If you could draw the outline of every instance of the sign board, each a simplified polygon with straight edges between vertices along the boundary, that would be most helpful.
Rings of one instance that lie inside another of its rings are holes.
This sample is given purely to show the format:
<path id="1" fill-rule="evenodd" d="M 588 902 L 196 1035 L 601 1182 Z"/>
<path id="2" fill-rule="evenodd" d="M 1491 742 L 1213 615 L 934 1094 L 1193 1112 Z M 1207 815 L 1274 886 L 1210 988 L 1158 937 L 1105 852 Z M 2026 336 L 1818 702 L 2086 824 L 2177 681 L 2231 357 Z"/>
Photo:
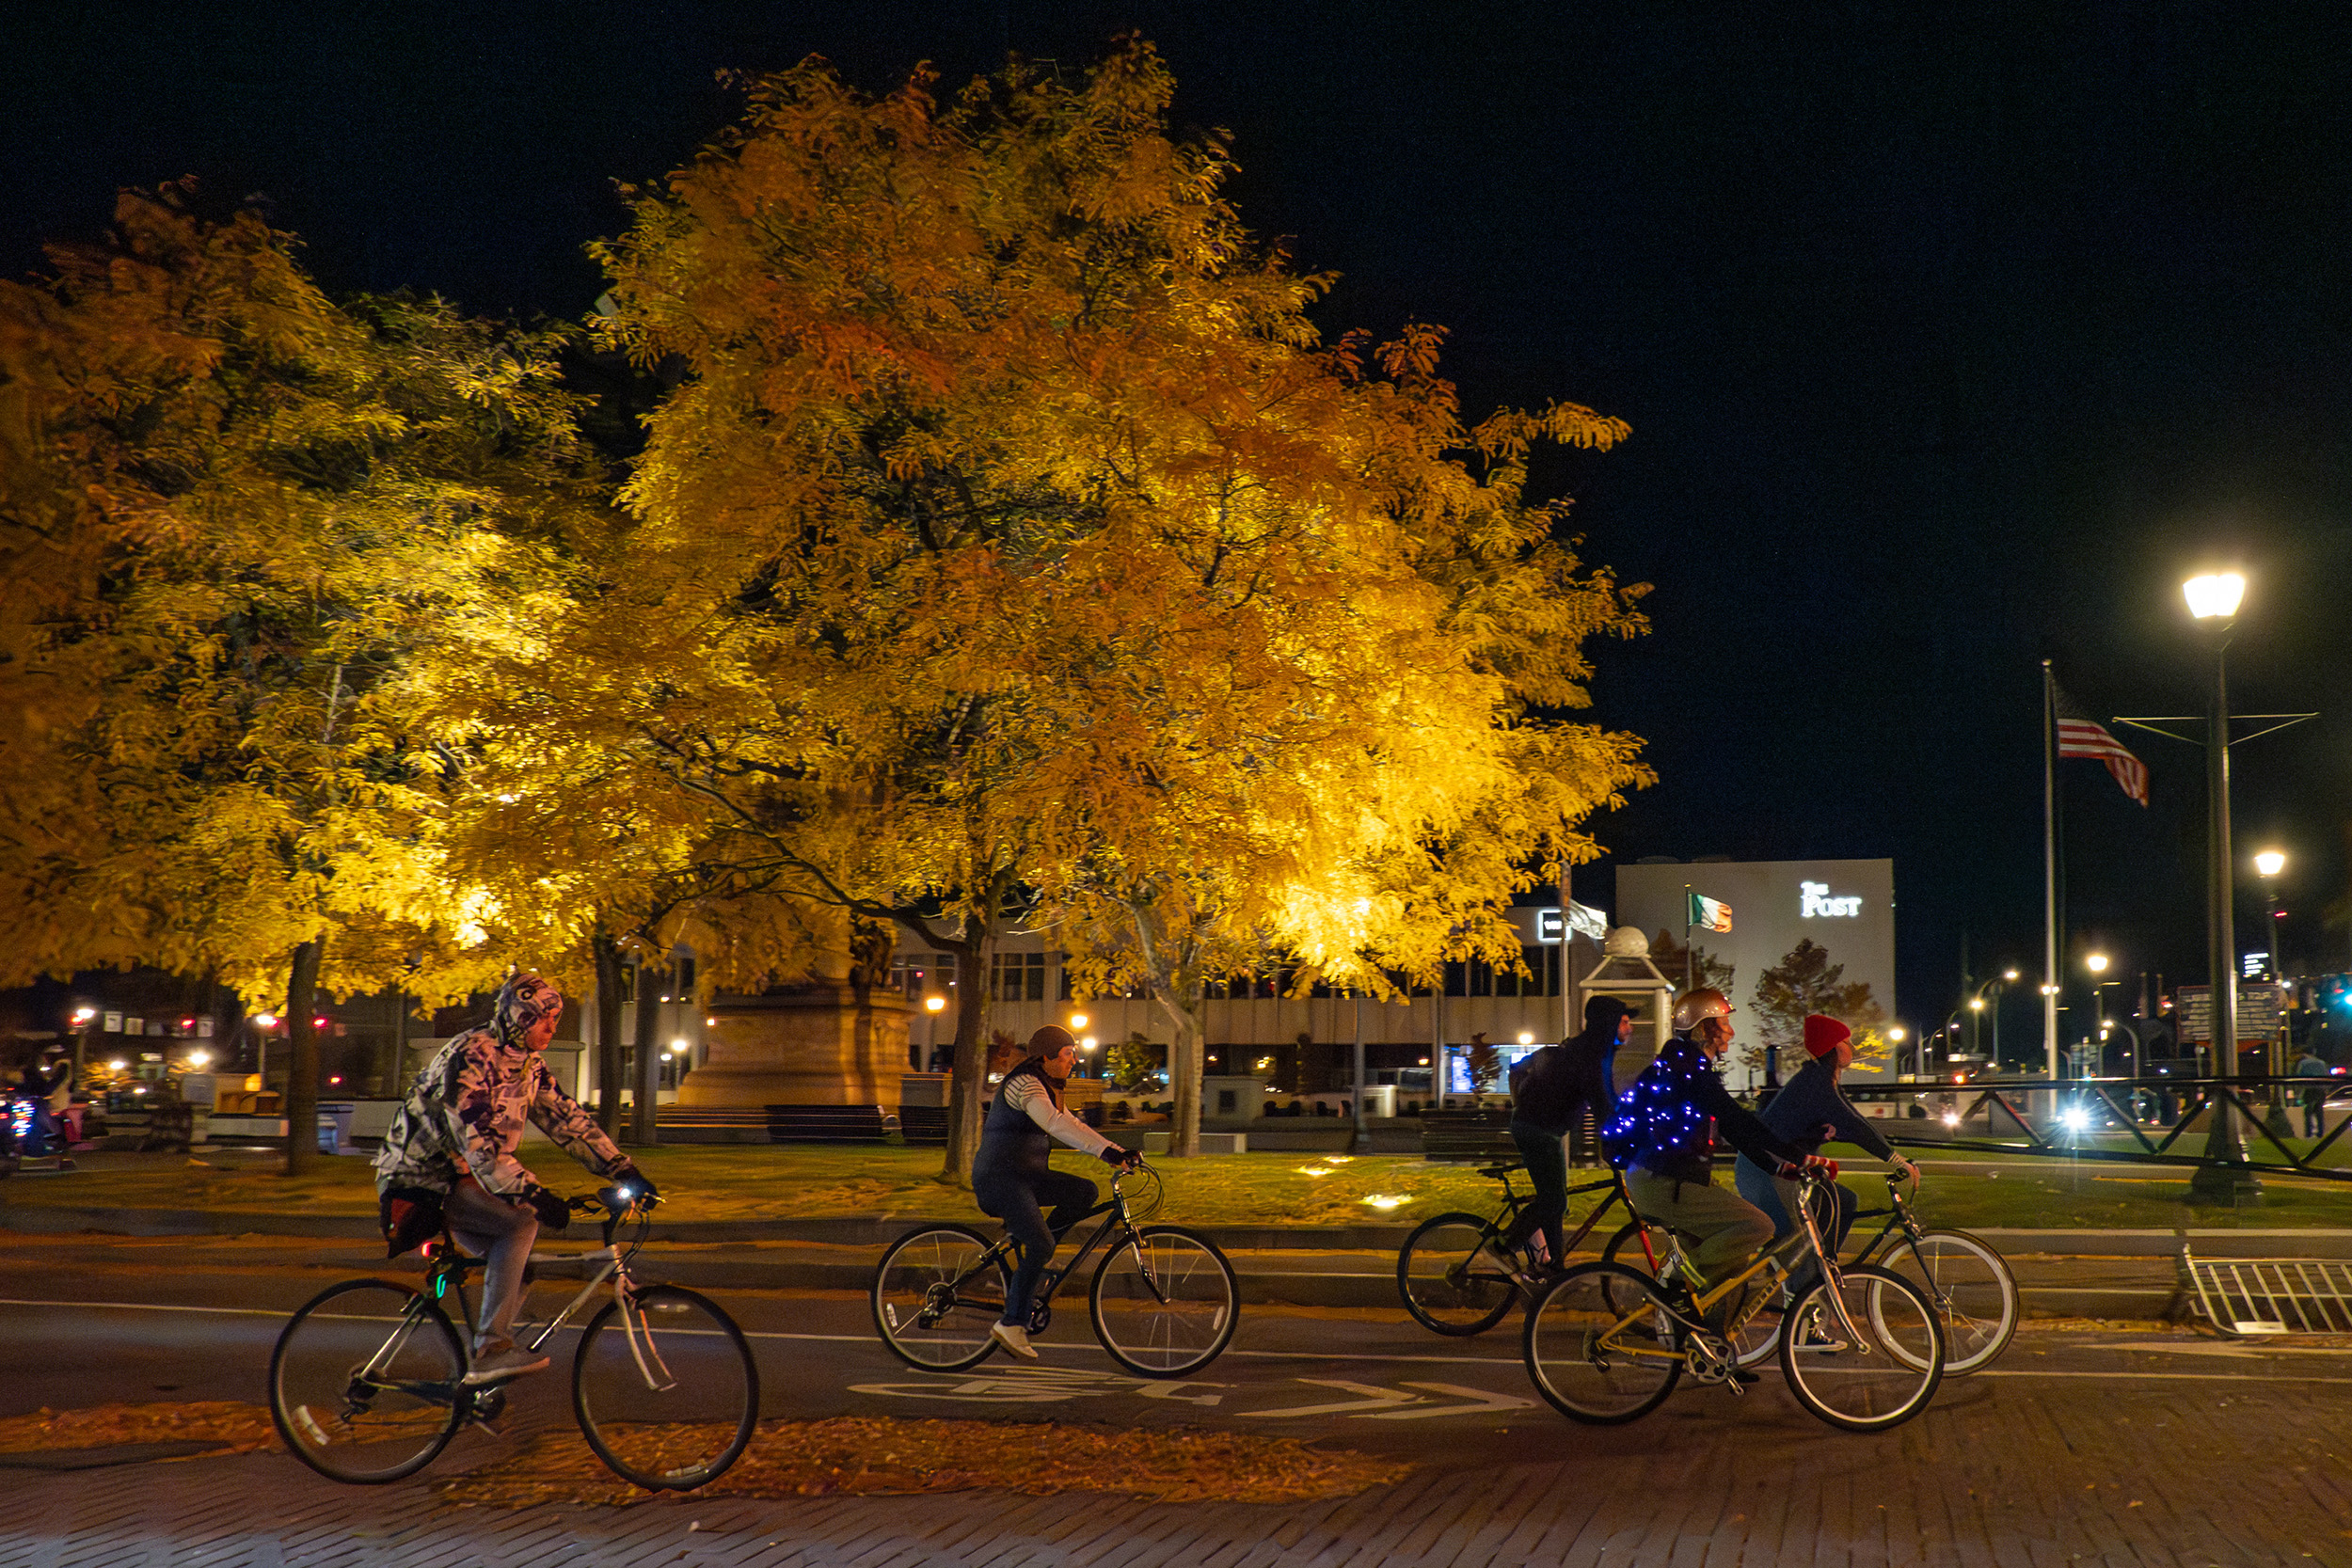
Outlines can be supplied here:
<path id="1" fill-rule="evenodd" d="M 2239 987 L 2236 995 L 2237 1031 L 2240 1041 L 2264 1040 L 2275 1037 L 2280 1025 L 2282 994 L 2276 985 L 2260 984 Z M 2213 1009 L 2209 987 L 2182 986 L 2175 990 L 2175 1020 L 2183 1040 L 2210 1044 L 2213 1032 Z"/>

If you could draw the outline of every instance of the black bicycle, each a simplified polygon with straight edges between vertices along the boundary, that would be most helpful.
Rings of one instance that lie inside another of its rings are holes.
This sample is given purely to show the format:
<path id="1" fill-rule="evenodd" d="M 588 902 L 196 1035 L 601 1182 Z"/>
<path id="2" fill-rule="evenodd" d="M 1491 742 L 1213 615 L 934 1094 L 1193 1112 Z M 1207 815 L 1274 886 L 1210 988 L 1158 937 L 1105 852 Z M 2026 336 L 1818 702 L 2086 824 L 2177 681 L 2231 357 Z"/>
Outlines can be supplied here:
<path id="1" fill-rule="evenodd" d="M 1923 1227 L 1912 1213 L 1909 1199 L 1917 1194 L 1917 1165 L 1910 1166 L 1911 1194 L 1904 1194 L 1902 1172 L 1888 1172 L 1889 1207 L 1858 1212 L 1856 1220 L 1885 1216 L 1885 1224 L 1847 1260 L 1847 1266 L 1874 1264 L 1885 1267 L 1917 1286 L 1939 1310 L 1947 1344 L 1946 1373 L 1965 1374 L 1990 1364 L 2006 1349 L 2018 1326 L 2019 1291 L 2013 1275 L 1998 1251 L 1972 1234 L 1958 1229 Z"/>
<path id="2" fill-rule="evenodd" d="M 1139 1163 L 1133 1173 L 1150 1180 L 1150 1191 L 1132 1202 L 1120 1185 L 1132 1173 L 1114 1170 L 1110 1196 L 1056 1233 L 1057 1242 L 1089 1219 L 1102 1219 L 1066 1267 L 1047 1270 L 1033 1298 L 1027 1330 L 1033 1336 L 1046 1331 L 1057 1289 L 1103 1248 L 1089 1291 L 1089 1314 L 1097 1339 L 1116 1363 L 1143 1377 L 1184 1377 L 1213 1362 L 1228 1346 L 1237 1326 L 1238 1291 L 1234 1271 L 1221 1251 L 1204 1236 L 1180 1227 L 1137 1224 L 1157 1212 L 1165 1195 L 1160 1175 Z M 991 1331 L 1003 1315 L 1017 1254 L 1009 1235 L 992 1241 L 971 1226 L 938 1223 L 899 1237 L 882 1256 L 870 1291 L 874 1323 L 886 1345 L 907 1364 L 926 1370 L 953 1371 L 977 1365 L 998 1345 Z"/>
<path id="3" fill-rule="evenodd" d="M 752 1352 L 733 1320 L 707 1297 L 675 1286 L 637 1284 L 628 1266 L 646 1238 L 653 1198 L 609 1187 L 593 1198 L 571 1198 L 573 1210 L 604 1213 L 602 1248 L 548 1259 L 596 1270 L 578 1294 L 542 1326 L 517 1325 L 516 1342 L 539 1351 L 610 1281 L 612 1298 L 586 1323 L 573 1359 L 574 1412 L 589 1446 L 613 1472 L 648 1490 L 690 1490 L 719 1477 L 741 1455 L 753 1433 L 760 1392 Z M 470 1336 L 460 1333 L 442 1305 L 453 1296 L 459 1323 L 470 1321 L 465 1280 L 484 1261 L 460 1251 L 444 1233 L 431 1252 L 424 1291 L 379 1277 L 350 1280 L 329 1287 L 295 1312 L 274 1347 L 269 1370 L 270 1405 L 281 1439 L 306 1465 L 335 1481 L 360 1484 L 397 1481 L 428 1465 L 469 1420 L 488 1427 L 506 1408 L 505 1385 L 468 1386 Z M 615 1246 L 615 1230 L 632 1219 L 633 1234 Z"/>
<path id="4" fill-rule="evenodd" d="M 1426 1220 L 1409 1235 L 1399 1254 L 1396 1279 L 1409 1314 L 1430 1331 L 1454 1338 L 1482 1334 L 1502 1321 L 1517 1299 L 1541 1289 L 1548 1262 L 1566 1263 L 1542 1258 L 1540 1234 L 1533 1230 L 1512 1241 L 1534 1196 L 1515 1189 L 1511 1178 L 1525 1171 L 1523 1163 L 1510 1162 L 1481 1167 L 1477 1174 L 1503 1183 L 1502 1207 L 1486 1220 L 1460 1211 Z M 1569 1196 L 1600 1192 L 1609 1194 L 1563 1242 L 1571 1256 L 1611 1210 L 1622 1204 L 1629 1216 L 1634 1214 L 1620 1174 L 1613 1171 L 1608 1179 L 1569 1188 Z M 1646 1246 L 1651 1234 L 1664 1234 L 1631 1218 L 1612 1238 L 1603 1256 L 1613 1262 L 1628 1246 Z M 1651 1273 L 1657 1272 L 1657 1255 L 1645 1254 Z"/>

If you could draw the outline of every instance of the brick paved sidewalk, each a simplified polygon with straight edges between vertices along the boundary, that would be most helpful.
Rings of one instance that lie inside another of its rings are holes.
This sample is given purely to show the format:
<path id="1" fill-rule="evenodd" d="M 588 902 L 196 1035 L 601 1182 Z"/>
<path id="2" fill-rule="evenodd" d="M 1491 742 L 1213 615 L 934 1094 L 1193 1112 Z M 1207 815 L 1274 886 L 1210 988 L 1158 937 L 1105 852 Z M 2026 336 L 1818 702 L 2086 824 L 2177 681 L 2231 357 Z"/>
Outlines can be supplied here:
<path id="1" fill-rule="evenodd" d="M 1727 1568 L 1916 1564 L 1956 1568 L 2266 1568 L 2272 1564 L 2352 1566 L 2352 1515 L 2340 1382 L 2136 1381 L 2025 1373 L 1948 1384 L 1929 1415 L 1894 1433 L 1866 1438 L 1834 1433 L 1772 1397 L 1679 1396 L 1658 1415 L 1626 1429 L 1581 1429 L 1545 1415 L 1502 1433 L 1464 1433 L 1447 1461 L 1386 1492 L 1308 1506 L 1162 1505 L 1101 1495 L 1027 1498 L 996 1493 L 768 1501 L 691 1497 L 622 1509 L 459 1510 L 436 1503 L 425 1480 L 380 1489 L 338 1488 L 277 1454 L 57 1474 L 16 1471 L 0 1540 L 0 1568 L 366 1568 L 377 1564 L 484 1564 L 487 1568 L 600 1568 L 604 1565 L 1023 1568 L 1026 1565 L 1394 1565 L 1625 1564 Z"/>

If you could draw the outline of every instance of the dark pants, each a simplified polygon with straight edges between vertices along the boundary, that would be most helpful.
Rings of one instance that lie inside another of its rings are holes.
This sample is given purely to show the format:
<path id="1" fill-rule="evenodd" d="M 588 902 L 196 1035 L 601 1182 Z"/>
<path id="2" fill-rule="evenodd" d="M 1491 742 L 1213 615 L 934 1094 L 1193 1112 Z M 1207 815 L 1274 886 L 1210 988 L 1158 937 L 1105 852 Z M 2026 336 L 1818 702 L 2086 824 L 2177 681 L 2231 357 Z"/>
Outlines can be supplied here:
<path id="1" fill-rule="evenodd" d="M 1540 1229 L 1549 1248 L 1549 1256 L 1553 1265 L 1564 1265 L 1564 1224 L 1567 1189 L 1567 1168 L 1561 1136 L 1529 1125 L 1513 1122 L 1508 1132 L 1521 1154 L 1535 1196 L 1517 1218 L 1506 1239 L 1513 1246 L 1522 1243 L 1531 1232 Z"/>
<path id="2" fill-rule="evenodd" d="M 1068 1229 L 1100 1200 L 1095 1182 L 1080 1175 L 1051 1171 L 975 1171 L 974 1196 L 982 1212 L 1002 1220 L 1017 1245 L 1019 1263 L 1008 1290 L 1003 1323 L 1026 1327 L 1037 1285 L 1057 1244 L 1057 1234 Z M 1042 1209 L 1050 1203 L 1054 1212 L 1049 1221 Z"/>
<path id="3" fill-rule="evenodd" d="M 2303 1109 L 2304 1137 L 2318 1138 L 2325 1133 L 2325 1106 L 2327 1102 L 2327 1092 L 2307 1090 L 2303 1093 Z"/>
<path id="4" fill-rule="evenodd" d="M 1735 1177 L 1738 1191 L 1773 1222 L 1775 1241 L 1790 1235 L 1798 1227 L 1790 1209 L 1800 1189 L 1797 1182 L 1780 1180 L 1743 1156 L 1737 1162 Z M 1823 1242 L 1833 1255 L 1839 1252 L 1860 1204 L 1857 1195 L 1841 1184 L 1828 1183 L 1818 1189 L 1816 1217 Z M 1791 1296 L 1801 1293 L 1820 1278 L 1818 1264 L 1809 1259 L 1792 1275 L 1788 1287 Z"/>

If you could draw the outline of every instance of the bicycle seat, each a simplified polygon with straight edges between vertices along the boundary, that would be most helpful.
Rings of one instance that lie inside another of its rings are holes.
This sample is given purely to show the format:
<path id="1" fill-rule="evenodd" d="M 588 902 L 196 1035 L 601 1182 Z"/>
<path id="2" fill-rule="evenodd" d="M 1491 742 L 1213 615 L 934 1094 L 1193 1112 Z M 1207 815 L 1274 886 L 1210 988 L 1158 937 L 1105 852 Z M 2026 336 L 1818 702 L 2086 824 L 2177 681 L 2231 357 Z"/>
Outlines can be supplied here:
<path id="1" fill-rule="evenodd" d="M 1511 1162 L 1479 1167 L 1476 1174 L 1490 1180 L 1501 1180 L 1509 1175 L 1525 1170 L 1524 1162 Z"/>

